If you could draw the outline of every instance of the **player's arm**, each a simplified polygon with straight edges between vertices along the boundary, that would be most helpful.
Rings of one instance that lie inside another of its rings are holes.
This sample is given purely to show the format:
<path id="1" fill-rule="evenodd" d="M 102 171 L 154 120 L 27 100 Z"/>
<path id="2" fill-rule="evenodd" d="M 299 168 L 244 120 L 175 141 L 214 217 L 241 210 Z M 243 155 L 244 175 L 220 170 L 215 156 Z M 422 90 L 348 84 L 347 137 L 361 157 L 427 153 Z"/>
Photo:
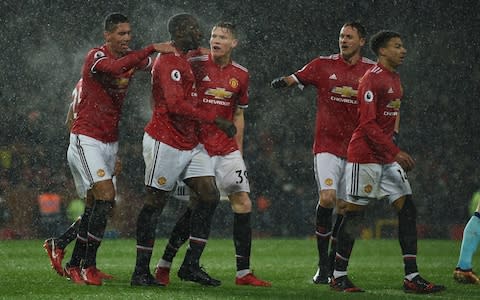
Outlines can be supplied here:
<path id="1" fill-rule="evenodd" d="M 158 55 L 163 54 L 171 53 L 175 51 L 175 47 L 173 46 L 171 41 L 167 42 L 153 44 Z M 156 59 L 155 57 L 150 57 L 150 56 L 140 62 L 136 67 L 140 70 L 150 72 L 154 63 Z"/>
<path id="2" fill-rule="evenodd" d="M 292 75 L 279 77 L 273 80 L 272 80 L 271 84 L 270 84 L 272 88 L 282 88 L 287 87 L 298 84 L 298 81 L 293 74 Z"/>
<path id="3" fill-rule="evenodd" d="M 66 117 L 65 124 L 68 130 L 69 131 L 70 131 L 73 124 L 74 115 L 73 108 L 73 102 L 71 102 L 69 106 L 69 108 Z"/>
<path id="4" fill-rule="evenodd" d="M 396 161 L 400 164 L 405 171 L 409 171 L 414 168 L 415 163 L 412 157 L 407 153 L 401 150 L 394 142 L 391 136 L 387 135 L 379 126 L 376 119 L 376 103 L 377 95 L 375 91 L 375 84 L 373 80 L 369 82 L 365 81 L 365 85 L 362 81 L 358 90 L 358 95 L 360 95 L 360 118 L 359 122 L 365 133 L 371 142 L 370 144 L 380 153 L 391 153 Z M 398 128 L 399 119 L 397 114 L 395 127 Z"/>
<path id="5" fill-rule="evenodd" d="M 95 60 L 91 68 L 92 73 L 100 72 L 115 75 L 119 75 L 132 68 L 140 66 L 144 60 L 158 49 L 163 49 L 157 44 L 153 44 L 143 49 L 129 52 L 124 56 L 118 59 L 111 58 L 106 56 L 103 52 L 97 49 L 95 53 L 93 53 Z"/>
<path id="6" fill-rule="evenodd" d="M 237 130 L 237 132 L 234 138 L 237 143 L 238 146 L 241 153 L 243 154 L 243 146 L 244 130 L 245 126 L 244 115 L 244 109 L 239 107 L 237 107 L 236 111 L 235 111 L 233 119 L 233 123 L 235 126 Z"/>
<path id="7" fill-rule="evenodd" d="M 294 73 L 288 76 L 285 76 L 274 79 L 271 83 L 271 87 L 276 88 L 280 88 L 294 86 L 298 86 L 301 90 L 305 85 L 314 84 L 318 81 L 318 73 L 323 67 L 322 61 L 318 58 L 313 60 L 306 65 L 301 69 Z"/>
<path id="8" fill-rule="evenodd" d="M 397 117 L 395 123 L 394 131 L 393 136 L 392 138 L 394 143 L 398 146 L 399 142 L 399 135 L 400 117 L 400 110 L 397 115 Z"/>

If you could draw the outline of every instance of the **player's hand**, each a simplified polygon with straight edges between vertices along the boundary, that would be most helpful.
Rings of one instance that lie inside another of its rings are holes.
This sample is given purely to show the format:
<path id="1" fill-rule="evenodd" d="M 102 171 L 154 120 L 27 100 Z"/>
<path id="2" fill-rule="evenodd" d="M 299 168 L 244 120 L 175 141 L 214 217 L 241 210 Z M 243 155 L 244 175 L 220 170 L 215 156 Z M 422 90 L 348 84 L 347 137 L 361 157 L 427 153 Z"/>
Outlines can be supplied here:
<path id="1" fill-rule="evenodd" d="M 219 128 L 220 129 L 225 132 L 227 136 L 231 138 L 231 137 L 235 136 L 237 130 L 236 129 L 235 125 L 230 121 L 226 119 L 219 117 L 218 116 L 215 120 L 215 123 Z"/>
<path id="2" fill-rule="evenodd" d="M 175 47 L 173 45 L 171 41 L 168 42 L 158 43 L 153 44 L 155 51 L 159 52 L 160 53 L 171 53 L 175 51 Z"/>
<path id="3" fill-rule="evenodd" d="M 115 163 L 113 175 L 116 176 L 117 176 L 121 173 L 122 169 L 122 163 L 120 159 L 118 157 Z"/>
<path id="4" fill-rule="evenodd" d="M 411 170 L 415 167 L 415 162 L 411 156 L 407 153 L 403 151 L 400 151 L 395 157 L 395 161 L 399 163 L 402 168 L 403 168 L 405 172 L 407 172 Z"/>
<path id="5" fill-rule="evenodd" d="M 287 87 L 288 85 L 286 81 L 285 82 L 284 77 L 280 77 L 273 80 L 272 80 L 271 84 L 270 84 L 272 88 L 277 88 L 275 89 Z"/>

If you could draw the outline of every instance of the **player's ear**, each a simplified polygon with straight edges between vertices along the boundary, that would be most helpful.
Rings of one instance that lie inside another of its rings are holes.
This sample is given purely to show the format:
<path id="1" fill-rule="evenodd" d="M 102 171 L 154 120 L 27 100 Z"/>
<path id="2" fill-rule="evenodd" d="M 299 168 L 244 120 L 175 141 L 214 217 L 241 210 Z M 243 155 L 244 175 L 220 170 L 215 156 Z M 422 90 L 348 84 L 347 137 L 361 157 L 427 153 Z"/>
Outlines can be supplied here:
<path id="1" fill-rule="evenodd" d="M 239 40 L 238 42 L 238 39 L 233 39 L 232 44 L 232 48 L 235 48 L 238 44 Z"/>
<path id="2" fill-rule="evenodd" d="M 363 47 L 365 45 L 366 41 L 366 39 L 364 38 L 360 38 L 360 46 Z"/>

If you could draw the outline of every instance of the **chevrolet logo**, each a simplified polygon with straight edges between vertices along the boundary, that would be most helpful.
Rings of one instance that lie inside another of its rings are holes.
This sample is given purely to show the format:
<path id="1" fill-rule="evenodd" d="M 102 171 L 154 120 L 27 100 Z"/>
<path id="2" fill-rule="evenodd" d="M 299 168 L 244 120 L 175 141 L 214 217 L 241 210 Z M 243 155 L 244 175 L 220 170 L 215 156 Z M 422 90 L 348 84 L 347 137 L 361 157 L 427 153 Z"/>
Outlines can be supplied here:
<path id="1" fill-rule="evenodd" d="M 349 86 L 344 86 L 340 87 L 334 87 L 331 92 L 337 94 L 341 95 L 343 97 L 352 97 L 352 96 L 356 97 L 358 92 L 356 90 Z"/>
<path id="2" fill-rule="evenodd" d="M 396 110 L 400 109 L 401 102 L 400 99 L 397 99 L 390 101 L 388 105 L 386 106 L 389 108 L 398 109 Z"/>
<path id="3" fill-rule="evenodd" d="M 226 90 L 224 89 L 226 88 L 218 88 L 212 89 L 214 88 L 210 88 L 204 93 L 207 95 L 212 96 L 216 99 L 227 99 L 232 97 L 233 93 Z"/>

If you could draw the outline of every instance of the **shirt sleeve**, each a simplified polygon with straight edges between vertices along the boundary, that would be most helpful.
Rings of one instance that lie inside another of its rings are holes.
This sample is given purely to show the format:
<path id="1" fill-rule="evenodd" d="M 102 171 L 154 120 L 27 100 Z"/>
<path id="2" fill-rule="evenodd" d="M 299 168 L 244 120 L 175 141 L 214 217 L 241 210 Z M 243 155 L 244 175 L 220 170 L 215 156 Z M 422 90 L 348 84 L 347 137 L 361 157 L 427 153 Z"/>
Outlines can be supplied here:
<path id="1" fill-rule="evenodd" d="M 94 54 L 94 62 L 91 68 L 91 73 L 101 72 L 110 74 L 115 75 L 119 75 L 135 67 L 139 68 L 146 67 L 148 60 L 148 56 L 154 52 L 155 52 L 153 45 L 151 45 L 143 49 L 130 52 L 124 56 L 118 59 L 112 58 L 105 55 L 101 50 L 97 50 Z"/>
<path id="2" fill-rule="evenodd" d="M 381 90 L 377 81 L 373 80 L 371 76 L 367 76 L 367 78 L 363 78 L 360 83 L 358 92 L 360 104 L 360 110 L 359 123 L 370 141 L 371 147 L 378 153 L 388 153 L 394 156 L 401 150 L 393 143 L 393 139 L 382 130 L 377 122 L 377 112 L 378 100 Z"/>
<path id="3" fill-rule="evenodd" d="M 247 108 L 249 103 L 249 96 L 248 92 L 249 86 L 249 77 L 248 72 L 245 77 L 245 78 L 241 84 L 241 88 L 239 92 L 238 99 L 238 103 L 237 105 L 242 108 Z"/>
<path id="4" fill-rule="evenodd" d="M 320 65 L 320 60 L 321 59 L 317 58 L 310 62 L 301 69 L 294 73 L 295 76 L 299 81 L 302 85 L 311 85 L 316 83 L 319 71 L 318 71 L 321 66 Z"/>

